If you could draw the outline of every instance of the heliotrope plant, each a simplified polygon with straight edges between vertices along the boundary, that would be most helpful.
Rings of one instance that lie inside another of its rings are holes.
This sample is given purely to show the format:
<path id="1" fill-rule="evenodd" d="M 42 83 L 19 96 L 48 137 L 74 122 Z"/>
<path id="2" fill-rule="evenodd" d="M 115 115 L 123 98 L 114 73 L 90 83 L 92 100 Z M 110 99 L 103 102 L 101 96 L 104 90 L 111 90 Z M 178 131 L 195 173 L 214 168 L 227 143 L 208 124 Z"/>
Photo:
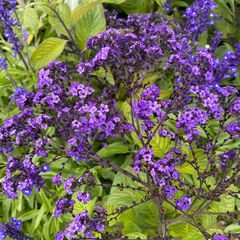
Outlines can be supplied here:
<path id="1" fill-rule="evenodd" d="M 110 230 L 120 215 L 147 202 L 152 202 L 158 210 L 158 227 L 151 232 L 151 239 L 171 239 L 171 226 L 180 222 L 185 222 L 194 227 L 203 238 L 219 240 L 230 239 L 237 234 L 224 235 L 209 232 L 204 227 L 200 218 L 203 214 L 231 217 L 237 213 L 225 212 L 211 212 L 212 203 L 220 201 L 225 194 L 237 198 L 239 181 L 240 161 L 239 154 L 240 118 L 240 97 L 236 87 L 221 84 L 224 79 L 237 79 L 240 60 L 240 44 L 235 44 L 235 51 L 229 51 L 220 59 L 215 58 L 214 52 L 220 42 L 220 35 L 217 31 L 210 47 L 202 48 L 197 44 L 198 35 L 206 30 L 208 25 L 214 24 L 213 18 L 217 16 L 210 11 L 216 7 L 213 1 L 195 1 L 183 16 L 186 20 L 185 24 L 171 20 L 159 13 L 129 15 L 127 19 L 120 18 L 115 14 L 109 16 L 107 30 L 87 39 L 87 54 L 75 69 L 67 63 L 55 61 L 38 71 L 37 91 L 31 93 L 19 86 L 11 97 L 21 112 L 6 119 L 0 129 L 0 151 L 6 159 L 6 174 L 2 182 L 2 188 L 8 198 L 17 199 L 20 191 L 26 196 L 30 196 L 33 190 L 39 191 L 45 187 L 44 173 L 51 171 L 51 166 L 61 160 L 61 166 L 52 178 L 52 184 L 63 188 L 64 193 L 60 197 L 52 195 L 56 203 L 53 218 L 59 218 L 68 213 L 72 220 L 56 236 L 56 240 L 90 238 L 111 239 L 124 237 L 121 232 Z M 74 212 L 74 207 L 77 201 L 85 205 L 91 200 L 95 186 L 128 190 L 133 194 L 142 193 L 141 201 L 119 207 L 109 212 L 103 202 L 97 202 L 91 211 Z M 135 183 L 135 186 L 98 182 L 91 170 L 72 174 L 65 173 L 65 167 L 72 163 L 79 165 L 98 166 L 109 169 Z M 122 166 L 101 156 L 98 150 L 120 141 L 128 147 L 131 157 L 128 168 Z M 19 231 L 21 224 L 15 220 L 0 227 L 3 240 L 10 230 Z M 162 81 L 169 85 L 168 91 L 161 87 Z M 155 74 L 159 77 L 153 81 L 146 81 Z M 127 111 L 120 102 L 129 107 Z M 170 11 L 169 2 L 165 10 Z M 165 147 L 161 147 L 162 143 L 167 143 Z M 2 68 L 8 68 L 4 63 Z"/>

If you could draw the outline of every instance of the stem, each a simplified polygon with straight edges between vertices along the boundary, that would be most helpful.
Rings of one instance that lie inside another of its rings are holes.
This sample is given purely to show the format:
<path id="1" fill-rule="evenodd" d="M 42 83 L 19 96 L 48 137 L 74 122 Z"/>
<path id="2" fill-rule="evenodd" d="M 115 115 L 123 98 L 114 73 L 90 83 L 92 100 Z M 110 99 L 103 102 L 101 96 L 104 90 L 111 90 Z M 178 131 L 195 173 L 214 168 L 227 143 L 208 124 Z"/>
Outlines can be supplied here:
<path id="1" fill-rule="evenodd" d="M 130 172 L 125 170 L 118 166 L 111 163 L 106 160 L 95 154 L 96 155 L 89 156 L 93 159 L 100 163 L 102 166 L 109 167 L 117 171 L 130 178 L 134 181 L 136 181 L 145 186 L 148 188 L 150 186 L 145 182 L 141 180 L 141 179 Z"/>
<path id="2" fill-rule="evenodd" d="M 11 83 L 14 88 L 17 88 L 17 84 L 10 74 L 9 73 L 7 69 L 5 69 L 7 76 L 9 79 Z"/>
<path id="3" fill-rule="evenodd" d="M 63 26 L 66 31 L 67 32 L 70 39 L 74 45 L 77 51 L 81 52 L 80 53 L 82 52 L 78 45 L 77 45 L 71 32 L 66 25 L 58 13 L 55 9 L 52 9 L 52 10 L 55 14 L 58 19 Z"/>

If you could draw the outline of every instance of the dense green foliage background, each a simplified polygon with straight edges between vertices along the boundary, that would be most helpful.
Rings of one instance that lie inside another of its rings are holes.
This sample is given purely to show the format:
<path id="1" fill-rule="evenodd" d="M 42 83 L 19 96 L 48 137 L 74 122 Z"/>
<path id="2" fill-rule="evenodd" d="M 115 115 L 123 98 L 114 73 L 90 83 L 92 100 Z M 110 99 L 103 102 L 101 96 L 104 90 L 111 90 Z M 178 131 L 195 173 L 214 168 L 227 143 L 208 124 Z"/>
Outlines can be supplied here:
<path id="1" fill-rule="evenodd" d="M 49 2 L 45 0 L 24 1 L 20 0 L 17 12 L 22 27 L 26 29 L 29 35 L 23 53 L 28 65 L 27 69 L 19 58 L 11 57 L 11 47 L 0 34 L 0 47 L 9 61 L 9 73 L 18 85 L 30 90 L 35 90 L 38 70 L 53 60 L 57 59 L 68 62 L 74 67 L 79 63 L 81 52 L 85 51 L 86 41 L 89 37 L 105 30 L 106 24 L 104 8 L 115 9 L 125 15 L 133 13 L 151 13 L 156 7 L 159 11 L 163 11 L 161 5 L 165 0 L 70 0 L 65 1 L 58 0 Z M 71 220 L 71 216 L 66 215 L 61 218 L 55 219 L 52 215 L 57 198 L 55 196 L 61 197 L 63 193 L 62 187 L 57 187 L 51 184 L 51 178 L 61 166 L 61 162 L 65 159 L 61 159 L 53 164 L 49 173 L 44 173 L 44 177 L 47 179 L 46 188 L 39 192 L 35 192 L 29 197 L 19 193 L 19 200 L 13 200 L 7 199 L 3 192 L 0 192 L 0 222 L 7 222 L 13 215 L 24 222 L 23 231 L 38 239 L 53 239 L 55 233 L 64 228 L 65 224 Z M 216 11 L 219 15 L 216 25 L 199 36 L 200 46 L 204 47 L 210 42 L 214 27 L 223 33 L 223 40 L 216 52 L 217 57 L 221 57 L 228 50 L 233 50 L 233 44 L 240 41 L 240 0 L 216 0 L 218 7 Z M 143 239 L 154 232 L 158 224 L 157 208 L 151 201 L 138 207 L 129 210 L 120 216 L 117 221 L 112 221 L 112 225 L 107 231 L 114 231 L 119 229 L 130 238 L 135 238 L 139 237 Z M 99 186 L 94 188 L 92 200 L 85 206 L 78 201 L 75 207 L 74 214 L 85 209 L 91 211 L 95 203 L 100 201 L 110 211 L 120 206 L 130 204 L 134 201 L 141 200 L 144 195 L 140 193 L 136 194 L 129 190 L 110 189 Z M 115 174 L 110 169 L 105 169 L 82 162 L 67 164 L 64 174 L 68 176 L 73 172 L 79 175 L 89 168 L 99 182 L 103 183 L 124 184 L 133 186 L 137 185 L 119 173 Z M 209 233 L 228 233 L 226 232 L 240 233 L 240 217 L 235 215 L 232 221 L 226 220 L 224 216 L 220 218 L 214 215 L 199 215 L 204 227 L 208 229 Z M 12 115 L 18 113 L 19 109 L 15 107 L 9 99 L 14 90 L 5 71 L 0 71 L 0 122 Z M 118 164 L 127 167 L 131 159 L 128 147 L 120 142 L 116 142 L 98 151 L 99 155 Z M 180 222 L 170 226 L 170 233 L 174 238 L 197 240 L 204 239 L 199 231 L 187 223 Z M 227 194 L 220 201 L 211 205 L 211 212 L 240 211 L 240 200 Z M 180 18 L 186 7 L 193 2 L 189 0 L 182 1 L 172 0 L 173 11 L 169 14 L 169 18 L 176 16 Z M 159 157 L 169 148 L 169 141 L 157 137 L 153 140 L 152 147 Z M 179 171 L 193 184 L 197 177 L 196 172 L 188 165 L 182 165 Z M 119 104 L 123 111 L 126 118 L 130 118 L 130 106 L 123 99 Z M 0 156 L 0 183 L 5 173 L 5 158 Z M 169 95 L 171 91 L 167 82 L 162 82 L 162 94 Z M 147 80 L 153 82 L 160 77 L 160 73 L 150 76 Z M 169 217 L 174 216 L 175 210 L 167 205 Z M 240 87 L 240 78 L 229 83 L 234 86 Z M 204 162 L 199 151 L 198 159 Z M 133 144 L 141 144 L 135 139 Z M 34 161 L 42 161 L 37 156 Z M 214 130 L 215 126 L 208 126 Z M 107 80 L 112 80 L 110 75 Z M 72 44 L 72 39 L 76 44 Z M 52 158 L 51 154 L 48 158 Z"/>

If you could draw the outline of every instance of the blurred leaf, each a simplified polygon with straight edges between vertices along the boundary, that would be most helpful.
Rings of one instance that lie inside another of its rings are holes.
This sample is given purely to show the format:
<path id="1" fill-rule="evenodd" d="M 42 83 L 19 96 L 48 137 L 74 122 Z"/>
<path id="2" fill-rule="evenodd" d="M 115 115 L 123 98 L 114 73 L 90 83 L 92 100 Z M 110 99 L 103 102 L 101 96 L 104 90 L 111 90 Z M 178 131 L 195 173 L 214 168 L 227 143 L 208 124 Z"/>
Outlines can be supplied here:
<path id="1" fill-rule="evenodd" d="M 68 5 L 69 4 L 64 3 L 60 3 L 62 4 L 59 4 L 57 8 L 56 9 L 56 10 L 60 16 L 64 23 L 67 27 L 68 28 L 70 28 L 71 24 L 71 11 Z"/>
<path id="2" fill-rule="evenodd" d="M 22 222 L 32 219 L 38 215 L 38 210 L 36 209 L 32 210 L 26 212 L 19 217 L 18 218 L 18 219 L 24 221 Z"/>
<path id="3" fill-rule="evenodd" d="M 51 37 L 43 41 L 33 53 L 31 57 L 31 62 L 33 66 L 37 69 L 41 68 L 41 67 L 45 66 L 49 63 L 54 60 L 60 55 L 64 48 L 67 41 L 68 40 L 65 40 L 58 38 Z"/>
<path id="4" fill-rule="evenodd" d="M 217 10 L 221 16 L 222 16 L 230 22 L 234 21 L 233 20 L 234 13 L 233 15 L 233 13 L 229 8 L 225 0 L 215 0 L 215 2 L 216 2 L 218 6 Z"/>
<path id="5" fill-rule="evenodd" d="M 50 203 L 52 201 L 48 199 L 44 191 L 44 190 L 41 189 L 39 193 L 39 195 L 42 201 L 44 207 L 51 213 L 52 213 L 53 209 L 53 208 Z"/>
<path id="6" fill-rule="evenodd" d="M 119 4 L 123 3 L 127 0 L 103 0 L 104 3 L 106 3 Z"/>
<path id="7" fill-rule="evenodd" d="M 207 45 L 208 35 L 208 31 L 204 31 L 204 32 L 198 35 L 199 42 L 201 47 L 205 47 Z"/>
<path id="8" fill-rule="evenodd" d="M 104 31 L 106 27 L 106 22 L 104 12 L 104 10 L 101 4 L 99 4 L 95 6 L 90 10 L 82 17 L 80 18 L 75 27 L 75 33 L 77 41 L 82 49 L 85 49 L 87 39 L 92 36 Z"/>
<path id="9" fill-rule="evenodd" d="M 109 157 L 114 155 L 117 154 L 121 154 L 128 153 L 129 151 L 128 146 L 125 145 L 121 142 L 115 142 L 117 143 L 113 143 L 108 145 L 97 152 L 97 156 L 98 155 L 103 158 Z"/>
<path id="10" fill-rule="evenodd" d="M 49 16 L 48 18 L 49 22 L 54 29 L 58 35 L 59 36 L 61 35 L 68 36 L 68 34 L 66 30 L 57 18 L 53 16 Z"/>
<path id="11" fill-rule="evenodd" d="M 224 229 L 224 232 L 229 233 L 229 232 L 232 233 L 238 233 L 239 235 L 240 231 L 240 225 L 238 224 L 234 224 L 236 223 L 232 224 L 228 226 Z"/>
<path id="12" fill-rule="evenodd" d="M 152 0 L 147 0 L 149 1 L 143 0 L 126 0 L 125 2 L 119 5 L 121 9 L 128 14 L 137 13 L 149 13 L 152 9 L 152 8 L 154 1 Z"/>
<path id="13" fill-rule="evenodd" d="M 139 232 L 133 232 L 135 233 L 130 233 L 124 236 L 128 237 L 128 239 L 135 239 L 139 238 L 140 239 L 147 239 L 147 235 L 143 234 Z"/>
<path id="14" fill-rule="evenodd" d="M 72 28 L 85 14 L 87 14 L 88 11 L 92 9 L 99 4 L 102 3 L 102 0 L 84 0 L 78 7 L 73 10 L 71 17 L 71 24 Z"/>
<path id="15" fill-rule="evenodd" d="M 170 236 L 177 238 L 179 238 L 183 240 L 204 240 L 205 238 L 198 230 L 191 225 L 183 222 L 184 223 L 180 223 L 172 225 L 169 226 L 169 230 Z"/>
<path id="16" fill-rule="evenodd" d="M 34 229 L 35 230 L 39 227 L 40 223 L 43 218 L 45 212 L 45 208 L 44 205 L 42 205 L 38 212 L 38 214 L 35 222 Z"/>
<path id="17" fill-rule="evenodd" d="M 36 9 L 27 7 L 24 11 L 23 16 L 23 26 L 29 33 L 34 34 L 37 32 L 39 25 L 39 21 Z"/>
<path id="18" fill-rule="evenodd" d="M 173 2 L 173 6 L 182 7 L 188 7 L 188 3 L 185 1 L 176 1 L 174 0 Z"/>

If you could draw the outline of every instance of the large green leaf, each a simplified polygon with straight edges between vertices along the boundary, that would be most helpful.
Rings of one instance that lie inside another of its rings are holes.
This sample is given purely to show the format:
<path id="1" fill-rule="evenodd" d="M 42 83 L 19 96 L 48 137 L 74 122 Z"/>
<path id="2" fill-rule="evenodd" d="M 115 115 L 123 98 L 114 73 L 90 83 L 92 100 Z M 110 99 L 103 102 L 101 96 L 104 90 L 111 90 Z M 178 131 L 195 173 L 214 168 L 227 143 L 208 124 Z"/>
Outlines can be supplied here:
<path id="1" fill-rule="evenodd" d="M 92 9 L 98 5 L 102 3 L 102 0 L 84 0 L 78 7 L 73 10 L 71 17 L 71 26 L 74 26 L 88 11 Z"/>
<path id="2" fill-rule="evenodd" d="M 35 222 L 34 229 L 35 230 L 39 227 L 40 223 L 43 218 L 44 214 L 46 211 L 45 207 L 43 206 L 45 205 L 42 205 L 38 212 L 38 214 Z"/>
<path id="3" fill-rule="evenodd" d="M 150 144 L 154 152 L 154 154 L 155 156 L 160 158 L 164 156 L 164 155 L 173 145 L 173 144 L 169 138 L 168 137 L 164 138 L 163 137 L 159 137 L 157 133 L 151 141 Z"/>
<path id="4" fill-rule="evenodd" d="M 34 34 L 35 34 L 39 26 L 38 16 L 37 13 L 36 9 L 27 7 L 24 12 L 23 15 L 23 23 L 22 23 L 24 28 L 27 29 L 29 33 Z"/>
<path id="5" fill-rule="evenodd" d="M 149 13 L 152 9 L 152 8 L 154 1 L 152 0 L 147 0 L 149 1 L 143 0 L 126 0 L 124 3 L 120 4 L 120 6 L 127 14 L 138 13 Z"/>
<path id="6" fill-rule="evenodd" d="M 198 230 L 191 225 L 183 222 L 184 223 L 180 223 L 169 226 L 169 230 L 170 236 L 171 236 L 177 239 L 178 238 L 184 240 L 204 240 L 205 238 Z"/>
<path id="7" fill-rule="evenodd" d="M 90 37 L 99 33 L 100 32 L 104 31 L 106 27 L 106 21 L 103 8 L 101 4 L 99 4 L 95 6 L 82 17 L 79 20 L 75 27 L 75 34 L 77 41 L 83 50 L 86 46 L 86 40 Z"/>
<path id="8" fill-rule="evenodd" d="M 61 23 L 61 21 L 57 18 L 56 14 L 52 15 L 50 14 L 48 18 L 49 22 L 55 30 L 56 31 L 58 35 L 62 35 L 60 34 L 67 36 L 69 35 L 66 29 L 66 28 L 70 29 L 71 21 L 71 11 L 67 3 L 61 3 L 56 9 L 56 11 L 59 16 L 62 20 L 64 22 L 65 26 Z"/>
<path id="9" fill-rule="evenodd" d="M 117 142 L 115 143 L 109 144 L 109 145 L 103 148 L 97 152 L 98 155 L 103 158 L 112 156 L 116 154 L 121 154 L 128 153 L 129 151 L 128 146 L 125 145 L 121 142 Z"/>
<path id="10" fill-rule="evenodd" d="M 67 41 L 63 39 L 51 37 L 43 41 L 33 53 L 31 57 L 31 62 L 33 66 L 37 69 L 41 68 L 41 67 L 45 66 L 49 63 L 54 60 L 60 55 L 64 48 Z"/>

